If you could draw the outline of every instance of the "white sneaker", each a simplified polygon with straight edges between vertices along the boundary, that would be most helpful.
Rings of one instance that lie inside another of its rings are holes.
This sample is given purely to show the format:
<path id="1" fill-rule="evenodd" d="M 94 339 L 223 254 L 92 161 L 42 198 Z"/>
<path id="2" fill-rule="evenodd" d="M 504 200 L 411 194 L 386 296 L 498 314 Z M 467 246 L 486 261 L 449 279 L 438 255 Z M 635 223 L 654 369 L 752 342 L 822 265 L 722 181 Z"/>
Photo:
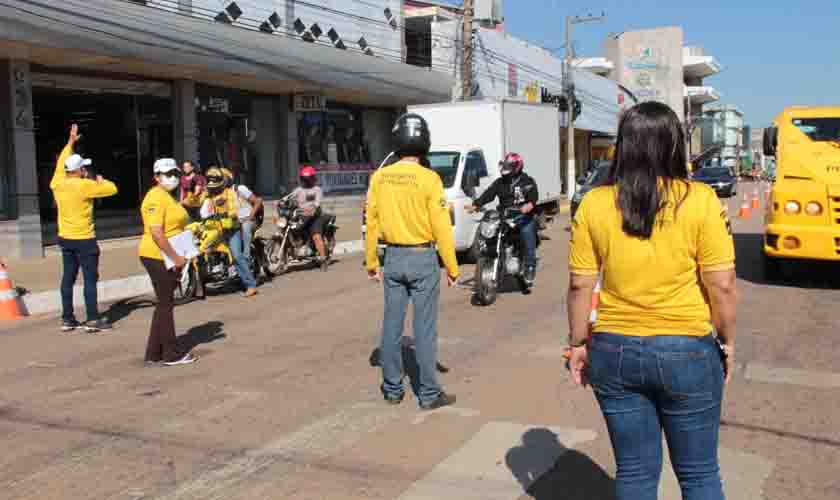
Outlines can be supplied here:
<path id="1" fill-rule="evenodd" d="M 174 361 L 164 362 L 163 364 L 167 366 L 173 366 L 189 364 L 193 363 L 197 361 L 197 357 L 192 355 L 191 353 L 186 353 L 183 357 L 179 359 Z"/>

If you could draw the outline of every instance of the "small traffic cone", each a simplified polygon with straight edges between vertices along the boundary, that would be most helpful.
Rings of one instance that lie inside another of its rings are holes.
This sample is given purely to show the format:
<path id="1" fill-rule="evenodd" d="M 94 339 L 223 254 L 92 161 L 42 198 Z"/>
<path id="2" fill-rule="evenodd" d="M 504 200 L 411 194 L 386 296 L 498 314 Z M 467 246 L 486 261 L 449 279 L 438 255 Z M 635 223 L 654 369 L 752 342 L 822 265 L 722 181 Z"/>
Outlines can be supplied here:
<path id="1" fill-rule="evenodd" d="M 589 317 L 590 324 L 594 324 L 597 320 L 597 309 L 599 305 L 600 300 L 601 280 L 599 279 L 593 292 L 591 302 L 591 306 L 590 319 Z"/>
<path id="2" fill-rule="evenodd" d="M 772 186 L 769 182 L 766 187 L 765 190 L 765 200 L 768 204 L 771 198 Z"/>
<path id="3" fill-rule="evenodd" d="M 751 208 L 754 209 L 759 209 L 760 207 L 760 200 L 759 189 L 757 185 L 754 190 L 753 196 L 751 202 Z"/>
<path id="4" fill-rule="evenodd" d="M 16 289 L 13 287 L 8 275 L 7 269 L 4 265 L 0 264 L 0 320 L 10 321 L 20 319 L 24 316 L 18 301 L 18 295 Z"/>
<path id="5" fill-rule="evenodd" d="M 746 193 L 744 193 L 742 203 L 738 215 L 739 218 L 743 219 L 747 219 L 751 218 L 751 210 L 749 201 L 748 201 Z"/>

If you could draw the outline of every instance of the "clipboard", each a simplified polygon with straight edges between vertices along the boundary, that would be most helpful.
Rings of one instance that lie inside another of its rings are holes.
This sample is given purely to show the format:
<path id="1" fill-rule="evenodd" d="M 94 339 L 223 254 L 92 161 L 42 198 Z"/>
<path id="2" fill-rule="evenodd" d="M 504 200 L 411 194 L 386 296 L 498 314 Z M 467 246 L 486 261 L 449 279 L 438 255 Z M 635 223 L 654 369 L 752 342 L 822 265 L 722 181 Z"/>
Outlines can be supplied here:
<path id="1" fill-rule="evenodd" d="M 188 260 L 195 258 L 199 255 L 199 251 L 195 244 L 193 232 L 189 231 L 184 231 L 168 239 L 170 244 L 178 255 L 183 257 Z M 164 262 L 166 269 L 170 269 L 174 268 L 174 262 L 170 259 L 168 255 L 164 254 Z"/>

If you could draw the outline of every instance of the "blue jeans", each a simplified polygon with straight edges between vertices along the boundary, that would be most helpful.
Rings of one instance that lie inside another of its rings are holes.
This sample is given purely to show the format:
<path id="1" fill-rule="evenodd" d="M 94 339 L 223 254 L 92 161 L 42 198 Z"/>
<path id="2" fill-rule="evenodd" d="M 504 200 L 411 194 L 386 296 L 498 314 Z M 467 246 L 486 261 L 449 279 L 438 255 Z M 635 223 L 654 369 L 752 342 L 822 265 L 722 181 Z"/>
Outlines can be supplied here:
<path id="1" fill-rule="evenodd" d="M 525 267 L 536 267 L 537 263 L 537 257 L 536 253 L 537 245 L 537 223 L 536 218 L 530 215 L 523 215 L 518 221 L 520 232 L 521 243 L 524 251 L 523 259 Z"/>
<path id="2" fill-rule="evenodd" d="M 589 352 L 587 374 L 605 418 L 617 463 L 616 486 L 616 500 L 656 500 L 663 459 L 661 437 L 664 430 L 673 467 L 680 484 L 683 500 L 724 500 L 718 462 L 718 447 L 724 374 L 721 360 L 713 337 L 669 336 L 641 337 L 599 333 L 594 335 Z"/>
<path id="3" fill-rule="evenodd" d="M 384 292 L 385 300 L 383 330 L 381 345 L 381 363 L 383 370 L 382 392 L 386 399 L 399 399 L 404 395 L 403 381 L 404 375 L 401 341 L 409 300 L 414 304 L 413 329 L 417 367 L 417 397 L 421 406 L 429 405 L 439 396 L 441 391 L 436 374 L 438 333 L 437 329 L 441 274 L 437 253 L 434 249 L 390 248 L 386 250 L 384 270 Z"/>
<path id="4" fill-rule="evenodd" d="M 257 283 L 250 266 L 250 247 L 252 236 L 249 232 L 248 236 L 243 235 L 246 226 L 244 224 L 243 227 L 233 233 L 230 238 L 229 243 L 235 266 L 238 274 L 244 285 L 247 289 L 256 288 Z M 244 244 L 247 240 L 247 245 Z"/>
<path id="5" fill-rule="evenodd" d="M 76 240 L 59 238 L 58 242 L 62 255 L 63 271 L 60 289 L 62 301 L 62 320 L 75 320 L 73 290 L 80 268 L 83 274 L 84 282 L 84 295 L 87 319 L 89 321 L 95 321 L 99 318 L 98 309 L 98 300 L 97 287 L 100 250 L 96 239 L 90 239 Z"/>

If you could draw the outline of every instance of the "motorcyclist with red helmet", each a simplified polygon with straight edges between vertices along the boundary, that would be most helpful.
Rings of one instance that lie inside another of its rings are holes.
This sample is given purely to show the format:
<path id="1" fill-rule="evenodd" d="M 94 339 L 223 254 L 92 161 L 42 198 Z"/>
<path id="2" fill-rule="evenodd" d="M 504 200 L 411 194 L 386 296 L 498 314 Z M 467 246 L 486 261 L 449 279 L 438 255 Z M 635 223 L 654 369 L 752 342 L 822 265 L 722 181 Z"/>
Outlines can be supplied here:
<path id="1" fill-rule="evenodd" d="M 499 164 L 501 176 L 488 187 L 473 203 L 472 210 L 478 210 L 498 197 L 500 211 L 510 208 L 517 208 L 522 214 L 520 221 L 520 232 L 521 240 L 525 253 L 524 257 L 525 271 L 524 278 L 529 286 L 533 285 L 536 274 L 537 221 L 535 217 L 539 196 L 538 187 L 536 181 L 524 172 L 524 161 L 521 155 L 509 152 Z"/>
<path id="2" fill-rule="evenodd" d="M 320 257 L 322 270 L 326 271 L 329 264 L 326 253 L 325 243 L 322 236 L 323 226 L 323 218 L 321 210 L 321 203 L 323 196 L 322 190 L 317 184 L 317 172 L 314 167 L 306 165 L 301 168 L 299 172 L 299 178 L 300 186 L 293 191 L 291 195 L 296 198 L 298 207 L 304 210 L 305 226 L 311 236 Z"/>

